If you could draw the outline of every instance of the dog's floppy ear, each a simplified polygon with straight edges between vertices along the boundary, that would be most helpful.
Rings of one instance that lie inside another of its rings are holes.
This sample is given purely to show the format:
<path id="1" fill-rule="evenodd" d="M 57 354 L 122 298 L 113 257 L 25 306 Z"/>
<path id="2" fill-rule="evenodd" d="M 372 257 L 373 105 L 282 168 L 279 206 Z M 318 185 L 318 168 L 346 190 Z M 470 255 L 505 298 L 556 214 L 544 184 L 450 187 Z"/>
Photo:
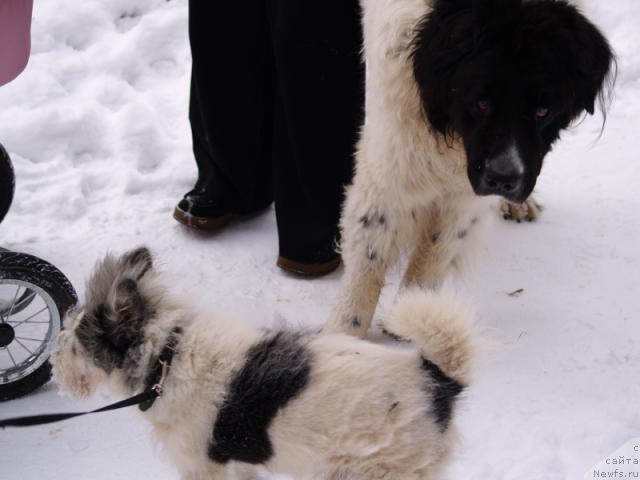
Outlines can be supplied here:
<path id="1" fill-rule="evenodd" d="M 128 252 L 123 255 L 122 260 L 125 266 L 132 268 L 139 269 L 137 276 L 138 280 L 144 276 L 149 271 L 153 268 L 153 261 L 151 252 L 147 247 L 143 246 Z"/>
<path id="2" fill-rule="evenodd" d="M 114 309 L 111 319 L 111 326 L 107 334 L 112 344 L 117 348 L 128 348 L 142 338 L 142 330 L 149 314 L 148 307 L 142 295 L 139 290 L 137 282 L 129 277 L 120 281 L 115 288 L 113 300 L 112 304 Z"/>
<path id="3" fill-rule="evenodd" d="M 424 112 L 432 128 L 446 136 L 453 136 L 453 127 L 450 113 L 452 90 L 452 78 L 459 64 L 473 49 L 474 22 L 471 0 L 437 0 L 434 4 L 433 9 L 422 18 L 416 28 L 412 46 L 413 73 L 419 91 Z"/>
<path id="4" fill-rule="evenodd" d="M 523 22 L 527 22 L 528 34 L 533 43 L 532 48 L 549 56 L 553 56 L 567 75 L 566 81 L 572 97 L 573 103 L 570 115 L 572 119 L 581 115 L 584 110 L 593 115 L 598 99 L 603 113 L 606 114 L 606 103 L 615 81 L 615 56 L 607 40 L 597 27 L 586 18 L 577 8 L 565 1 L 541 0 L 523 4 L 526 11 L 523 15 Z"/>
<path id="5" fill-rule="evenodd" d="M 609 43 L 597 27 L 575 9 L 575 15 L 571 15 L 566 19 L 568 28 L 574 40 L 566 46 L 572 50 L 569 54 L 575 63 L 577 77 L 576 87 L 578 113 L 585 109 L 589 114 L 594 115 L 596 102 L 599 98 L 603 113 L 605 113 L 607 89 L 611 89 L 615 79 L 615 74 L 612 75 L 612 70 L 615 65 L 615 57 Z"/>

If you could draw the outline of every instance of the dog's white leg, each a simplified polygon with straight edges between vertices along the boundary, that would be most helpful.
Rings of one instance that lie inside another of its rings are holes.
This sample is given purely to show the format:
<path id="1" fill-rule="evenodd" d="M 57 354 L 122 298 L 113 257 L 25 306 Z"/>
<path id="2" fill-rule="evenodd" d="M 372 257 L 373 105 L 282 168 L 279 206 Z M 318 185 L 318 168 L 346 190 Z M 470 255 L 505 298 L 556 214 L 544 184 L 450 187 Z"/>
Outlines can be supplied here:
<path id="1" fill-rule="evenodd" d="M 328 331 L 347 333 L 363 337 L 369 328 L 384 282 L 386 271 L 397 260 L 398 254 L 397 236 L 398 224 L 403 222 L 402 214 L 388 206 L 391 202 L 386 202 L 383 194 L 372 195 L 370 189 L 360 184 L 355 184 L 349 190 L 341 221 L 342 235 L 341 251 L 345 268 L 342 279 L 340 292 L 326 327 Z"/>
<path id="2" fill-rule="evenodd" d="M 473 198 L 469 201 L 459 202 L 444 202 L 420 213 L 418 218 L 419 226 L 415 248 L 411 255 L 402 283 L 402 289 L 415 285 L 425 288 L 435 289 L 439 287 L 449 273 L 461 271 L 464 266 L 473 256 L 474 252 L 482 242 L 490 210 L 488 200 L 477 200 Z"/>
<path id="3" fill-rule="evenodd" d="M 455 257 L 458 246 L 451 242 L 452 232 L 456 225 L 448 225 L 442 221 L 439 209 L 419 212 L 417 220 L 418 224 L 417 237 L 414 250 L 411 254 L 402 282 L 402 289 L 417 285 L 423 288 L 436 289 L 442 282 L 448 269 Z"/>

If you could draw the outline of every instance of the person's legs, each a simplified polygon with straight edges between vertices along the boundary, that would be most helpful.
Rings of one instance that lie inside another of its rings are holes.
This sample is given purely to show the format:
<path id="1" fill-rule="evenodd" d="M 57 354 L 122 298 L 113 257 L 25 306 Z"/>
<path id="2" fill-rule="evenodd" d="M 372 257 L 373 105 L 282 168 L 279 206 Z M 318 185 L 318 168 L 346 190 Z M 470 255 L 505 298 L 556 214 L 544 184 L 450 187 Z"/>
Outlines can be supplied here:
<path id="1" fill-rule="evenodd" d="M 311 264 L 324 264 L 335 259 L 333 269 L 340 262 L 333 248 L 338 232 L 338 223 L 345 184 L 350 181 L 353 167 L 353 155 L 364 108 L 364 68 L 360 56 L 362 38 L 358 0 L 328 0 L 319 3 L 294 0 L 266 0 L 276 63 L 278 100 L 274 141 L 274 162 L 275 196 L 280 248 L 280 266 L 293 271 L 296 263 Z"/>
<path id="2" fill-rule="evenodd" d="M 244 2 L 189 0 L 189 31 L 193 61 L 191 86 L 190 113 L 194 154 L 198 167 L 198 180 L 193 190 L 180 202 L 174 214 L 177 220 L 194 227 L 215 228 L 223 225 L 232 213 L 248 213 L 267 206 L 272 200 L 271 160 L 273 131 L 274 81 L 273 56 L 269 39 L 264 1 L 260 0 Z"/>

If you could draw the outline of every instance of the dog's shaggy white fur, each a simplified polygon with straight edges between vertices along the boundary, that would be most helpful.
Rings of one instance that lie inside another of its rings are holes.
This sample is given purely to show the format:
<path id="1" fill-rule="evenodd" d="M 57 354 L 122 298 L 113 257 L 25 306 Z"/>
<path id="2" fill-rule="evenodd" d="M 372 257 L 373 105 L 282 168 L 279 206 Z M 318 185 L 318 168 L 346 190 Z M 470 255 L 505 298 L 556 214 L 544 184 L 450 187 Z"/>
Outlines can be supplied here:
<path id="1" fill-rule="evenodd" d="M 437 479 L 455 440 L 455 399 L 468 382 L 474 349 L 466 311 L 450 299 L 431 293 L 409 292 L 399 300 L 386 325 L 397 335 L 413 341 L 417 347 L 377 345 L 344 335 L 261 330 L 205 312 L 196 312 L 170 297 L 153 266 L 147 249 L 139 249 L 118 258 L 108 256 L 99 264 L 89 282 L 83 310 L 67 317 L 52 360 L 55 379 L 69 393 L 88 396 L 102 383 L 125 395 L 138 393 L 173 331 L 178 341 L 162 395 L 144 415 L 153 425 L 156 436 L 185 479 L 236 479 L 233 469 L 251 475 L 257 464 L 272 471 L 324 480 L 421 480 Z"/>
<path id="2" fill-rule="evenodd" d="M 348 190 L 341 220 L 342 239 L 341 252 L 345 266 L 340 294 L 326 329 L 363 336 L 369 327 L 388 268 L 395 264 L 402 253 L 408 254 L 409 262 L 402 285 L 437 286 L 448 272 L 457 270 L 481 242 L 493 199 L 475 196 L 467 177 L 466 157 L 460 139 L 454 139 L 452 145 L 431 131 L 426 122 L 410 59 L 416 25 L 428 10 L 426 0 L 363 0 L 364 53 L 368 72 L 367 79 L 366 120 L 357 149 L 355 178 Z"/>

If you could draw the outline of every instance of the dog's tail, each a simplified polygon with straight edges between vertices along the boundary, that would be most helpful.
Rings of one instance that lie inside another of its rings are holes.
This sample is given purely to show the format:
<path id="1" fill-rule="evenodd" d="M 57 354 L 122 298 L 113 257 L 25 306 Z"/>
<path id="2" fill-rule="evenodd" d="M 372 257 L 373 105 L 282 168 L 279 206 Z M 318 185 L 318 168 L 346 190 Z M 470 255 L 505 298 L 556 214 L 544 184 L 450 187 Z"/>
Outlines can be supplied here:
<path id="1" fill-rule="evenodd" d="M 447 377 L 462 388 L 468 384 L 476 349 L 471 323 L 471 312 L 451 295 L 415 290 L 402 294 L 393 308 L 385 323 L 386 328 L 391 334 L 414 342 L 422 351 L 424 367 L 432 373 Z"/>

